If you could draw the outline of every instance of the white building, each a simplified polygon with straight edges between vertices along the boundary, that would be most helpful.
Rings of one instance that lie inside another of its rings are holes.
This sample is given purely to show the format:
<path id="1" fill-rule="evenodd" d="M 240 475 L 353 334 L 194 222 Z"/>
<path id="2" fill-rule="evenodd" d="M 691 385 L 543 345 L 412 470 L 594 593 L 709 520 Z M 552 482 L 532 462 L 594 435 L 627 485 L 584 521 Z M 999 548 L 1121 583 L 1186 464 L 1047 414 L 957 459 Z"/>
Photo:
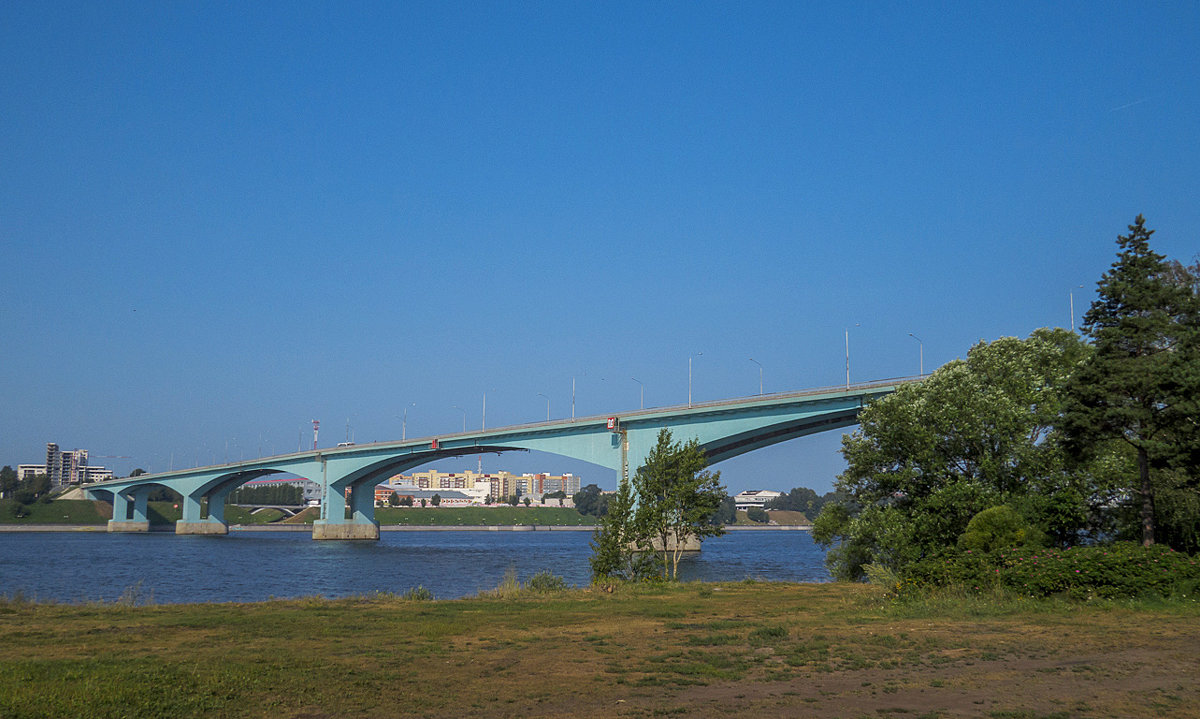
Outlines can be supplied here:
<path id="1" fill-rule="evenodd" d="M 779 492 L 770 490 L 746 490 L 734 496 L 735 505 L 738 510 L 746 510 L 752 507 L 766 508 L 765 506 L 770 500 L 783 495 Z"/>

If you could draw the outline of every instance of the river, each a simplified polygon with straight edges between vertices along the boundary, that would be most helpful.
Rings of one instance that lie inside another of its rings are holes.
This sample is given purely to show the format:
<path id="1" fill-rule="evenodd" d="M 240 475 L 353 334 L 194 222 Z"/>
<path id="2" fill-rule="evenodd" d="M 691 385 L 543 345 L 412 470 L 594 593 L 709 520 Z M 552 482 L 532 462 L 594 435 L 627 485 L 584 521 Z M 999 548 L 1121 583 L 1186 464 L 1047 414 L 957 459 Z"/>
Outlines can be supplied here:
<path id="1" fill-rule="evenodd" d="M 150 603 L 241 602 L 308 596 L 340 597 L 378 592 L 402 593 L 419 585 L 431 590 L 436 598 L 458 598 L 496 587 L 511 566 L 522 581 L 542 570 L 561 576 L 573 586 L 589 583 L 590 532 L 564 531 L 534 532 L 424 531 L 384 532 L 379 541 L 348 542 L 313 541 L 307 532 L 234 532 L 221 537 L 177 536 L 169 533 L 119 534 L 69 532 L 0 534 L 0 595 L 64 602 L 131 600 Z M 704 541 L 703 552 L 683 558 L 679 570 L 683 580 L 734 581 L 752 578 L 772 581 L 829 582 L 823 552 L 806 531 L 738 531 Z"/>

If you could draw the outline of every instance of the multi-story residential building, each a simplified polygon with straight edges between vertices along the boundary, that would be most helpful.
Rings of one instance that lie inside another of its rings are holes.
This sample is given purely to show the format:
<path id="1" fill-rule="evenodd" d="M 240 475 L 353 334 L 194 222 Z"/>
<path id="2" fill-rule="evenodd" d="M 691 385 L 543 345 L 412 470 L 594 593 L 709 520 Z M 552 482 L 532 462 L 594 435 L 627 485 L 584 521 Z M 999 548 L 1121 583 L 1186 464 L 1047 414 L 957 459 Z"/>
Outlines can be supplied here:
<path id="1" fill-rule="evenodd" d="M 47 443 L 46 464 L 23 464 L 18 466 L 18 479 L 25 480 L 44 473 L 49 478 L 51 487 L 55 488 L 71 484 L 87 483 L 113 479 L 113 472 L 101 466 L 88 466 L 88 450 L 76 450 L 62 451 L 56 443 Z"/>
<path id="2" fill-rule="evenodd" d="M 538 474 L 515 474 L 505 471 L 494 473 L 477 473 L 469 470 L 461 473 L 448 473 L 432 470 L 424 472 L 417 472 L 407 475 L 395 475 L 385 484 L 380 486 L 381 493 L 377 495 L 385 498 L 393 491 L 399 491 L 404 488 L 426 490 L 457 490 L 471 497 L 479 504 L 484 504 L 488 495 L 498 502 L 515 495 L 519 497 L 529 496 L 536 500 L 545 494 L 563 491 L 568 497 L 578 492 L 580 487 L 580 478 L 571 474 L 560 475 Z"/>

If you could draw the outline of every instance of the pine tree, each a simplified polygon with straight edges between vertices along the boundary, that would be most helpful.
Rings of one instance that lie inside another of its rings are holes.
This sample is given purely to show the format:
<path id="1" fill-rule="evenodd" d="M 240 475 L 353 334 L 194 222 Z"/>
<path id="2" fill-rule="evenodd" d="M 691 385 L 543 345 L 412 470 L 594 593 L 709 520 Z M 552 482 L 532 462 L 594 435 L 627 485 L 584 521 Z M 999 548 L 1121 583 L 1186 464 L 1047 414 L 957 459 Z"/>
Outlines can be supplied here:
<path id="1" fill-rule="evenodd" d="M 1138 485 L 1134 490 L 1140 497 L 1142 541 L 1147 546 L 1155 542 L 1155 490 L 1151 472 L 1195 451 L 1197 391 L 1200 387 L 1200 356 L 1197 352 L 1196 294 L 1192 289 L 1174 279 L 1164 256 L 1151 250 L 1149 240 L 1154 231 L 1146 229 L 1143 216 L 1139 215 L 1126 236 L 1118 236 L 1118 258 L 1098 283 L 1098 296 L 1084 317 L 1083 331 L 1093 342 L 1095 351 L 1071 380 L 1063 423 L 1069 446 L 1078 455 L 1088 454 L 1107 441 L 1122 441 L 1131 446 L 1137 457 Z"/>

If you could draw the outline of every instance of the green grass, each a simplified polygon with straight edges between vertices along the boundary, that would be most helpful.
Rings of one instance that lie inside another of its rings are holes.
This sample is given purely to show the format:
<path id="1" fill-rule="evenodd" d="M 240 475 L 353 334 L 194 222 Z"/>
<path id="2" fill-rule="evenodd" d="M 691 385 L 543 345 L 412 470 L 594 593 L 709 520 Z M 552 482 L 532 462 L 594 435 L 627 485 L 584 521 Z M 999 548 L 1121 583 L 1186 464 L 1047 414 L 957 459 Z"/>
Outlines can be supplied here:
<path id="1" fill-rule="evenodd" d="M 27 506 L 31 516 L 18 519 L 12 515 L 17 502 L 11 499 L 0 499 L 0 523 L 33 525 L 42 524 L 73 524 L 78 525 L 105 524 L 109 518 L 101 512 L 96 502 L 84 500 L 58 500 L 48 503 L 36 502 Z"/>
<path id="2" fill-rule="evenodd" d="M 1194 638 L 1200 630 L 1200 610 L 1184 601 L 1136 610 L 1126 605 L 1047 601 L 1037 607 L 1013 603 L 1004 611 L 980 611 L 980 597 L 943 601 L 940 616 L 913 615 L 909 606 L 881 600 L 877 591 L 860 585 L 801 585 L 762 582 L 644 586 L 617 585 L 615 591 L 571 590 L 543 594 L 514 586 L 462 600 L 431 601 L 425 591 L 331 600 L 313 598 L 252 604 L 151 605 L 43 604 L 0 598 L 0 717 L 148 717 L 607 716 L 868 716 L 880 713 L 928 716 L 927 706 L 941 705 L 948 716 L 1037 717 L 1139 716 L 1151 704 L 1157 717 L 1188 717 L 1200 695 L 1200 677 L 1192 670 L 1200 657 Z M 1074 668 L 1100 655 L 1114 660 L 1089 665 L 1105 679 L 1089 685 L 1087 710 L 1060 702 L 1078 689 Z M 1030 694 L 996 686 L 997 677 L 1012 671 L 1009 661 L 1062 671 L 1024 672 Z M 454 691 L 430 691 L 451 681 Z"/>

